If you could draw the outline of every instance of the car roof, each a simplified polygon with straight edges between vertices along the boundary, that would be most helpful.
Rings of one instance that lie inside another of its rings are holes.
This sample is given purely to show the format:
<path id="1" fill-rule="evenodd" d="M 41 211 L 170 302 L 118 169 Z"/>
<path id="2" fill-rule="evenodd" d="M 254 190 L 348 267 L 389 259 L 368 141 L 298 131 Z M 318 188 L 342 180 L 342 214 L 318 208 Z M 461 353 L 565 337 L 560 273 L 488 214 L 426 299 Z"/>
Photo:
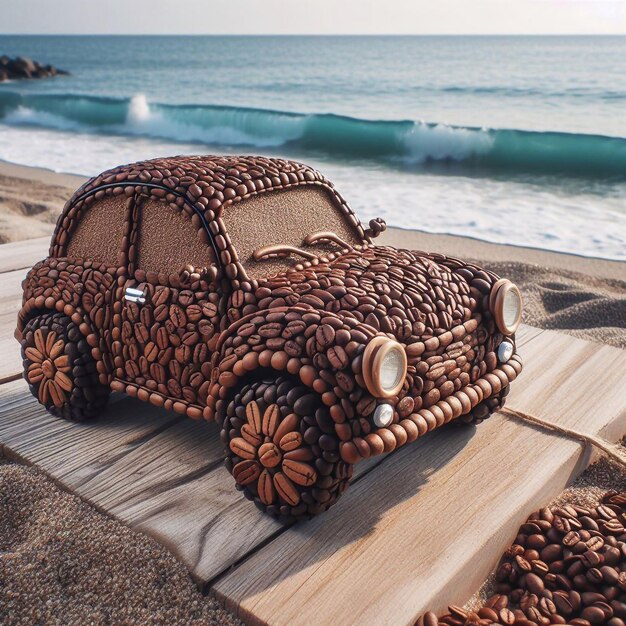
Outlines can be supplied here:
<path id="1" fill-rule="evenodd" d="M 169 199 L 171 205 L 189 205 L 201 218 L 204 225 L 211 233 L 212 245 L 222 234 L 222 240 L 226 234 L 222 218 L 229 205 L 255 195 L 272 191 L 292 189 L 303 186 L 312 185 L 325 189 L 333 201 L 363 241 L 367 240 L 362 224 L 331 182 L 310 166 L 290 160 L 257 156 L 180 156 L 143 161 L 113 168 L 89 180 L 76 191 L 66 205 L 59 219 L 51 247 L 51 255 L 62 256 L 72 227 L 80 218 L 81 210 L 105 194 L 134 186 L 137 193 L 150 193 L 154 196 Z M 247 279 L 245 271 L 238 262 L 228 258 L 233 254 L 228 236 L 225 244 L 218 240 L 222 262 L 226 256 L 226 273 L 229 278 Z M 222 254 L 226 250 L 229 254 Z"/>

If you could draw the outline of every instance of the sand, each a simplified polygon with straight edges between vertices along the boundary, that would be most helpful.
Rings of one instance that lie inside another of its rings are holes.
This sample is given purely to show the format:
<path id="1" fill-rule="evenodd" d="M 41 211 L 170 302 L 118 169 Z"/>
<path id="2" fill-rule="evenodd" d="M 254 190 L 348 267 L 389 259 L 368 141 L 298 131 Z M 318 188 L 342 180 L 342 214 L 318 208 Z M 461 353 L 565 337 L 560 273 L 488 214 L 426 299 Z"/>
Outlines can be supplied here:
<path id="1" fill-rule="evenodd" d="M 205 624 L 239 624 L 238 620 L 220 608 L 216 600 L 202 596 L 182 565 L 168 551 L 144 534 L 136 532 L 98 512 L 77 497 L 60 490 L 36 469 L 8 463 L 0 466 L 0 623 L 5 624 Z"/>
<path id="2" fill-rule="evenodd" d="M 64 623 L 81 624 L 135 623 L 176 624 L 235 624 L 237 620 L 199 592 L 183 567 L 165 548 L 147 536 L 133 531 L 100 513 L 76 497 L 62 491 L 37 470 L 8 462 L 0 466 L 0 624 Z M 488 243 L 466 238 L 390 229 L 378 241 L 402 247 L 443 252 L 474 260 L 515 281 L 521 287 L 525 302 L 524 321 L 545 328 L 558 329 L 583 338 L 626 348 L 626 264 L 577 256 Z M 0 242 L 15 241 L 51 234 L 56 218 L 66 199 L 84 179 L 0 162 Z M 560 498 L 588 503 L 610 488 L 626 489 L 626 473 L 602 460 L 582 475 Z"/>
<path id="3" fill-rule="evenodd" d="M 0 243 L 51 235 L 53 229 L 60 211 L 73 190 L 82 182 L 82 178 L 68 175 L 61 175 L 34 168 L 27 168 L 0 161 Z"/>

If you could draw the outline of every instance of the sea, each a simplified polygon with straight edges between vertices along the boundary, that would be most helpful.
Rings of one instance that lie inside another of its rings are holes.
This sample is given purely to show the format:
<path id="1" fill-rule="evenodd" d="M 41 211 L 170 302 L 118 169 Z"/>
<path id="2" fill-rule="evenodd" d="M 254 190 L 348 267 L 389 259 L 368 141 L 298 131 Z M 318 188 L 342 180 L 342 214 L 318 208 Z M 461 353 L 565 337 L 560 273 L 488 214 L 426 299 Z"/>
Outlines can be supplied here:
<path id="1" fill-rule="evenodd" d="M 70 76 L 0 84 L 0 160 L 91 176 L 121 163 L 174 154 L 262 154 L 291 158 L 312 164 L 330 178 L 364 222 L 380 215 L 392 226 L 597 257 L 626 260 L 626 37 L 421 36 L 409 37 L 241 36 L 0 36 L 0 54 L 28 56 L 72 72 Z"/>

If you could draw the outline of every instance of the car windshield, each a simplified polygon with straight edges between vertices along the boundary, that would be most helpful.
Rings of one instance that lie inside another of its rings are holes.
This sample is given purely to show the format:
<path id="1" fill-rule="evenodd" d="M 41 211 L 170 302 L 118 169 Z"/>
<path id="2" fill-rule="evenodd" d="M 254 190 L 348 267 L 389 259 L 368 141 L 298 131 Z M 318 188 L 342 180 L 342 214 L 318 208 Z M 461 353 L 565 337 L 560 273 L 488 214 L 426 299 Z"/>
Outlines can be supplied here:
<path id="1" fill-rule="evenodd" d="M 251 278 L 260 278 L 273 275 L 290 267 L 303 260 L 303 256 L 313 258 L 327 252 L 362 243 L 356 228 L 350 224 L 340 209 L 336 207 L 325 190 L 312 186 L 254 196 L 244 201 L 225 208 L 223 218 L 226 228 L 240 261 Z M 328 230 L 336 235 L 345 245 L 326 239 L 308 243 L 304 241 L 309 235 Z M 255 258 L 255 253 L 269 246 L 280 246 L 283 252 Z"/>

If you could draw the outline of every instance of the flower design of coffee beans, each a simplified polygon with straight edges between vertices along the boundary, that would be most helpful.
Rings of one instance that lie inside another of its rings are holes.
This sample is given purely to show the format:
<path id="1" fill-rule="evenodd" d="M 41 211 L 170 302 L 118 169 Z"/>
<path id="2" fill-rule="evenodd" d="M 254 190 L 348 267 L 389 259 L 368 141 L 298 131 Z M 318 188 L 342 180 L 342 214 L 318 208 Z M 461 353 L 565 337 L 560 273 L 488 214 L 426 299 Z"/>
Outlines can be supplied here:
<path id="1" fill-rule="evenodd" d="M 99 412 L 106 402 L 109 394 L 108 388 L 100 383 L 96 367 L 90 348 L 77 326 L 70 318 L 61 313 L 50 313 L 33 319 L 26 325 L 22 345 L 25 377 L 31 388 L 33 394 L 51 413 L 64 418 L 79 421 L 93 417 Z"/>
<path id="2" fill-rule="evenodd" d="M 294 483 L 306 487 L 313 485 L 318 475 L 311 466 L 296 459 L 303 458 L 312 459 L 312 453 L 305 449 L 299 450 L 303 440 L 301 434 L 293 431 L 300 421 L 293 413 L 278 425 L 279 408 L 276 404 L 269 405 L 262 417 L 257 401 L 252 401 L 246 407 L 246 414 L 248 421 L 242 428 L 242 437 L 231 440 L 230 445 L 231 451 L 244 460 L 233 467 L 233 474 L 238 484 L 245 485 L 257 479 L 259 498 L 264 504 L 269 505 L 276 501 L 278 495 L 286 502 L 292 505 L 297 505 L 300 498 Z"/>
<path id="3" fill-rule="evenodd" d="M 69 357 L 64 354 L 65 342 L 61 339 L 57 339 L 57 334 L 52 330 L 45 337 L 43 329 L 39 328 L 34 332 L 33 338 L 35 345 L 25 348 L 25 354 L 31 361 L 27 371 L 28 382 L 32 384 L 39 384 L 38 398 L 43 405 L 51 401 L 59 409 L 66 400 L 66 393 L 71 391 L 73 384 L 67 374 L 71 369 L 69 365 Z"/>
<path id="4" fill-rule="evenodd" d="M 226 449 L 226 463 L 240 489 L 261 508 L 276 516 L 287 519 L 314 514 L 328 508 L 346 488 L 351 474 L 351 467 L 340 460 L 336 450 L 323 450 L 314 436 L 317 432 L 315 415 L 326 411 L 305 386 L 288 379 L 280 377 L 277 381 L 255 382 L 245 386 L 229 404 L 222 434 Z"/>

